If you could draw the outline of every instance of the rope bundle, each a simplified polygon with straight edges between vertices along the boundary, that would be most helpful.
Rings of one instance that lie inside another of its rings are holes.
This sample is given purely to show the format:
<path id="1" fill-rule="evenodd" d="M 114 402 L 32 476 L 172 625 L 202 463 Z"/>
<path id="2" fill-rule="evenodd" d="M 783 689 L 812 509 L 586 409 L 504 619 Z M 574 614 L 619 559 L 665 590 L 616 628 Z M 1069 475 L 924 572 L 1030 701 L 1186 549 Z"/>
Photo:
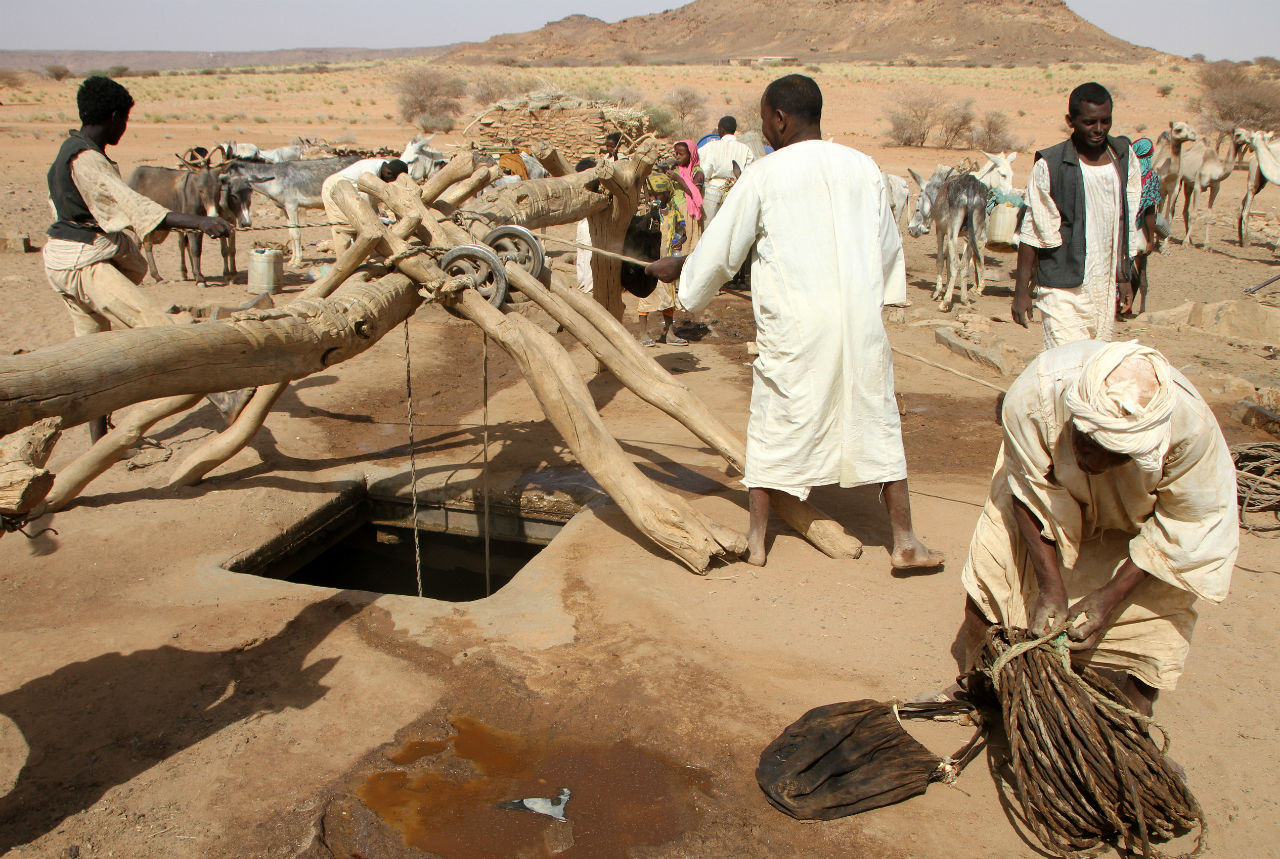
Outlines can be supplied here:
<path id="1" fill-rule="evenodd" d="M 1078 674 L 1071 667 L 1063 625 L 1043 638 L 1034 638 L 1023 630 L 992 626 L 978 659 L 979 668 L 990 678 L 1000 704 L 1010 748 L 1013 785 L 1026 820 L 1046 849 L 1065 857 L 1115 839 L 1149 859 L 1161 855 L 1151 845 L 1151 838 L 1168 839 L 1200 825 L 1195 856 L 1203 849 L 1205 824 L 1200 806 L 1150 736 L 1151 720 L 1131 710 L 1119 689 L 1089 668 Z"/>
<path id="2" fill-rule="evenodd" d="M 1230 446 L 1230 451 L 1236 468 L 1239 504 L 1241 509 L 1242 525 L 1246 530 L 1257 532 L 1280 531 L 1280 443 L 1265 442 Z M 1245 514 L 1268 512 L 1272 512 L 1276 522 L 1259 525 L 1244 521 Z"/>

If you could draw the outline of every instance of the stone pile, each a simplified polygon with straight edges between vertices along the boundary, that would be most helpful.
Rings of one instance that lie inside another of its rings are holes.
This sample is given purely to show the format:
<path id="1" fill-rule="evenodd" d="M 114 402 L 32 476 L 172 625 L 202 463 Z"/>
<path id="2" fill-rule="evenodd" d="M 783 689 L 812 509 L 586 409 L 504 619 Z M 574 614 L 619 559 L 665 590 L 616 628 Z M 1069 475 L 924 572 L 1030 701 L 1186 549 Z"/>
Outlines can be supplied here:
<path id="1" fill-rule="evenodd" d="M 595 157 L 601 152 L 606 134 L 619 130 L 623 136 L 624 149 L 627 141 L 637 139 L 652 129 L 649 117 L 638 108 L 621 107 L 614 103 L 588 100 L 557 92 L 537 92 L 498 102 L 486 108 L 470 123 L 465 132 L 465 139 L 484 149 L 514 147 L 527 149 L 534 141 L 546 142 L 556 147 L 571 164 L 585 157 Z"/>

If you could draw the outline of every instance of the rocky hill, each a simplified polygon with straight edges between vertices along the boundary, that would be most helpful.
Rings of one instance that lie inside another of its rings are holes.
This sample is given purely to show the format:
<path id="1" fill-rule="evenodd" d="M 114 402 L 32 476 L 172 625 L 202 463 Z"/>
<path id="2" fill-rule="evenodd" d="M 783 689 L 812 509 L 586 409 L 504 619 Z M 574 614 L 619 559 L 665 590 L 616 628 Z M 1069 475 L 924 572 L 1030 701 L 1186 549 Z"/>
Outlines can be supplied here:
<path id="1" fill-rule="evenodd" d="M 0 68 L 39 70 L 50 64 L 66 65 L 74 74 L 82 74 L 90 70 L 123 66 L 133 71 L 259 66 L 283 66 L 304 64 L 358 62 L 413 56 L 432 56 L 448 50 L 451 46 L 439 47 L 378 49 L 354 48 L 306 48 L 257 51 L 200 52 L 194 51 L 0 50 Z"/>
<path id="2" fill-rule="evenodd" d="M 1158 52 L 1117 39 L 1071 11 L 1062 0 L 794 0 L 785 4 L 764 0 L 697 0 L 681 8 L 611 22 L 576 14 L 527 33 L 498 35 L 485 42 L 460 46 L 442 56 L 445 62 L 472 63 L 699 63 L 758 57 L 794 57 L 803 63 L 842 60 L 903 61 L 968 64 L 1029 64 L 1066 61 L 1138 62 L 1151 60 Z"/>

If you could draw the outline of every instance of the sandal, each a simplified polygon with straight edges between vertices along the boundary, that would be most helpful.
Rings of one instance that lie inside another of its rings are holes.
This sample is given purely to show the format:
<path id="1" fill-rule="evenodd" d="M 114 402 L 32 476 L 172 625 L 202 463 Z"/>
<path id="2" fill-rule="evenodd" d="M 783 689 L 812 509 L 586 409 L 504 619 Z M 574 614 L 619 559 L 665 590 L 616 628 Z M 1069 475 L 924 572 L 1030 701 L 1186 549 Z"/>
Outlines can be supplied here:
<path id="1" fill-rule="evenodd" d="M 656 342 L 651 336 L 646 336 L 639 341 L 641 346 L 650 347 L 656 346 Z"/>
<path id="2" fill-rule="evenodd" d="M 689 341 L 678 336 L 670 332 L 665 338 L 665 342 L 669 345 L 681 346 L 685 346 L 689 345 Z"/>

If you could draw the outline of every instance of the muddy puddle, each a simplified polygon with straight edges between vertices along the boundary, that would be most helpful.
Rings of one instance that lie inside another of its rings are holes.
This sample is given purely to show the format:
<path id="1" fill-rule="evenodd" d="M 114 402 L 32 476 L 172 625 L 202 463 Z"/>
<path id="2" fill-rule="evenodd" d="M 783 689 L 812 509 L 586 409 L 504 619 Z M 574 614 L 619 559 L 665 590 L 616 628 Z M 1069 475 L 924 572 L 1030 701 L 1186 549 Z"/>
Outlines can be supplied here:
<path id="1" fill-rule="evenodd" d="M 624 857 L 634 847 L 650 847 L 670 842 L 697 825 L 709 786 L 708 773 L 627 741 L 608 744 L 587 743 L 570 736 L 529 737 L 501 731 L 464 716 L 450 720 L 455 732 L 444 740 L 413 740 L 388 755 L 391 768 L 370 775 L 355 793 L 386 824 L 396 829 L 409 846 L 450 859 L 474 857 Z M 535 797 L 555 799 L 565 787 L 571 794 L 563 806 L 564 821 L 529 811 L 497 807 L 504 802 Z"/>

